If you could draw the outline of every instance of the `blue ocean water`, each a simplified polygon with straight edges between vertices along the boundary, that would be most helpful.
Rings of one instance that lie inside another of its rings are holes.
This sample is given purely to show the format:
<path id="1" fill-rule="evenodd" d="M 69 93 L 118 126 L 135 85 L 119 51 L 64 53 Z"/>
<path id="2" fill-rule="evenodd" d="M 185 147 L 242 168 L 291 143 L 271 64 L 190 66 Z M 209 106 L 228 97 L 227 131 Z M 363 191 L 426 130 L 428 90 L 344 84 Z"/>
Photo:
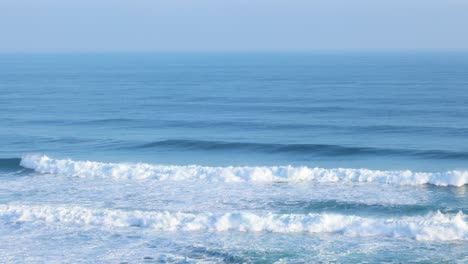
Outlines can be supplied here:
<path id="1" fill-rule="evenodd" d="M 468 52 L 392 52 L 382 53 L 325 52 L 321 53 L 212 53 L 0 54 L 0 262 L 167 263 L 274 263 L 332 262 L 345 263 L 376 262 L 467 262 L 468 231 L 468 189 Z"/>

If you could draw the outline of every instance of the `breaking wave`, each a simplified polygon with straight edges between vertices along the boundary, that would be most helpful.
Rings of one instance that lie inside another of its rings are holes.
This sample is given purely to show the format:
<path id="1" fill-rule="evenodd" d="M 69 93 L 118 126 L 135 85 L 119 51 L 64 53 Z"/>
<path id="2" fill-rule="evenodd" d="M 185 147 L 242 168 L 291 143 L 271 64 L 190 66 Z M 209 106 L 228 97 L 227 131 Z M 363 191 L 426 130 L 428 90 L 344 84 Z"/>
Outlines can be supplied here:
<path id="1" fill-rule="evenodd" d="M 345 183 L 373 182 L 382 184 L 413 185 L 431 184 L 441 186 L 464 186 L 468 181 L 468 171 L 457 170 L 442 172 L 414 172 L 409 170 L 391 171 L 360 169 L 338 168 L 329 169 L 304 167 L 280 166 L 236 167 L 232 166 L 224 167 L 213 167 L 194 165 L 181 166 L 171 165 L 155 165 L 143 163 L 105 163 L 90 161 L 76 161 L 68 159 L 53 159 L 43 155 L 24 155 L 21 160 L 21 166 L 43 173 L 57 174 L 66 176 L 89 177 L 120 179 L 132 179 L 143 180 L 147 179 L 163 181 L 167 180 L 176 181 L 193 181 L 200 180 L 216 182 L 242 182 L 246 181 L 259 182 L 281 182 L 310 181 L 324 183 L 340 182 Z"/>
<path id="2" fill-rule="evenodd" d="M 130 211 L 103 209 L 92 209 L 81 207 L 58 206 L 0 205 L 0 221 L 21 221 L 28 222 L 43 221 L 49 223 L 61 223 L 73 225 L 86 225 L 108 227 L 112 228 L 119 227 L 132 227 L 149 228 L 160 231 L 204 231 L 217 232 L 230 231 L 253 232 L 269 232 L 292 233 L 298 232 L 319 233 L 338 233 L 348 236 L 379 236 L 409 238 L 419 240 L 468 240 L 468 226 L 465 215 L 461 212 L 454 214 L 433 213 L 425 216 L 394 218 L 376 218 L 324 213 L 316 214 L 257 214 L 246 212 L 238 212 L 218 214 L 208 213 L 193 213 L 146 211 Z"/>

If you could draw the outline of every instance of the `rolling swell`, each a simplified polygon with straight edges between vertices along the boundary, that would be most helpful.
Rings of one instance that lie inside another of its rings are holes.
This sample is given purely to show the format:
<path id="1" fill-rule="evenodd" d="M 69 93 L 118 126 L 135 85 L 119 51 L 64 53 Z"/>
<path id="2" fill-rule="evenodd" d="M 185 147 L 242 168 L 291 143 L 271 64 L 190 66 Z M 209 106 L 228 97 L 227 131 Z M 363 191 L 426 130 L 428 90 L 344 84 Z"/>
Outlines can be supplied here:
<path id="1" fill-rule="evenodd" d="M 392 149 L 386 148 L 361 147 L 327 144 L 284 144 L 264 143 L 242 142 L 211 141 L 195 140 L 186 140 L 174 139 L 172 140 L 165 140 L 135 145 L 130 147 L 134 149 L 172 149 L 187 150 L 210 151 L 242 151 L 251 152 L 274 153 L 302 154 L 306 155 L 329 156 L 394 156 L 415 157 L 429 159 L 459 159 L 463 160 L 468 159 L 468 152 L 462 152 L 439 150 Z"/>

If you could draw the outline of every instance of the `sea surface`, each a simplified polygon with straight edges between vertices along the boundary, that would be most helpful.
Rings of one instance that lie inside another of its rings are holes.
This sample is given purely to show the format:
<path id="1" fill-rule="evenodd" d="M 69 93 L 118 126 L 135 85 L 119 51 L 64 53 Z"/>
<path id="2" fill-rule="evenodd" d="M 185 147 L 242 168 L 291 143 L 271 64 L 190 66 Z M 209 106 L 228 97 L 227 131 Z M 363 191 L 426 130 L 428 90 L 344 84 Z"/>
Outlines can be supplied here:
<path id="1" fill-rule="evenodd" d="M 468 52 L 316 52 L 310 53 L 150 53 L 0 54 L 0 263 L 468 263 Z"/>

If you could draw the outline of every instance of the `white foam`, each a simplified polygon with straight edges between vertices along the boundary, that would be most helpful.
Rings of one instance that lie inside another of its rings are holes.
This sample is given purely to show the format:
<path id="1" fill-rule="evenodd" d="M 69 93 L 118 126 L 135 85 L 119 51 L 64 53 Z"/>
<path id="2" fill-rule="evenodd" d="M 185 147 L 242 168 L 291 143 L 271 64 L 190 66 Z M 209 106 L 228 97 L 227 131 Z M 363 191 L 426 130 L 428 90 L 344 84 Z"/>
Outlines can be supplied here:
<path id="1" fill-rule="evenodd" d="M 89 161 L 76 161 L 68 159 L 53 159 L 43 155 L 24 155 L 21 161 L 21 166 L 32 169 L 38 172 L 56 174 L 69 176 L 111 178 L 118 179 L 144 179 L 182 181 L 187 180 L 202 180 L 220 182 L 237 182 L 248 181 L 261 182 L 286 181 L 346 182 L 373 182 L 385 184 L 415 185 L 430 184 L 441 186 L 464 186 L 468 181 L 468 171 L 456 170 L 444 172 L 414 172 L 409 170 L 391 171 L 360 169 L 336 168 L 331 169 L 287 166 L 281 166 L 235 167 L 231 166 L 225 167 L 213 167 L 193 165 L 184 166 L 154 165 L 143 163 L 105 163 Z"/>
<path id="2" fill-rule="evenodd" d="M 128 211 L 104 209 L 92 209 L 81 207 L 38 205 L 34 206 L 26 205 L 0 205 L 0 221 L 10 221 L 33 222 L 40 221 L 52 224 L 57 223 L 72 225 L 86 225 L 115 228 L 122 227 L 132 227 L 149 228 L 160 231 L 204 231 L 217 232 L 230 231 L 253 232 L 270 232 L 293 233 L 298 232 L 321 233 L 331 232 L 340 233 L 346 236 L 379 236 L 409 238 L 419 240 L 468 240 L 468 226 L 465 215 L 461 212 L 457 214 L 444 214 L 439 212 L 424 216 L 396 218 L 376 218 L 324 213 L 316 214 L 257 214 L 245 212 L 239 212 L 219 214 L 205 213 L 194 214 L 190 213 L 145 211 Z"/>

